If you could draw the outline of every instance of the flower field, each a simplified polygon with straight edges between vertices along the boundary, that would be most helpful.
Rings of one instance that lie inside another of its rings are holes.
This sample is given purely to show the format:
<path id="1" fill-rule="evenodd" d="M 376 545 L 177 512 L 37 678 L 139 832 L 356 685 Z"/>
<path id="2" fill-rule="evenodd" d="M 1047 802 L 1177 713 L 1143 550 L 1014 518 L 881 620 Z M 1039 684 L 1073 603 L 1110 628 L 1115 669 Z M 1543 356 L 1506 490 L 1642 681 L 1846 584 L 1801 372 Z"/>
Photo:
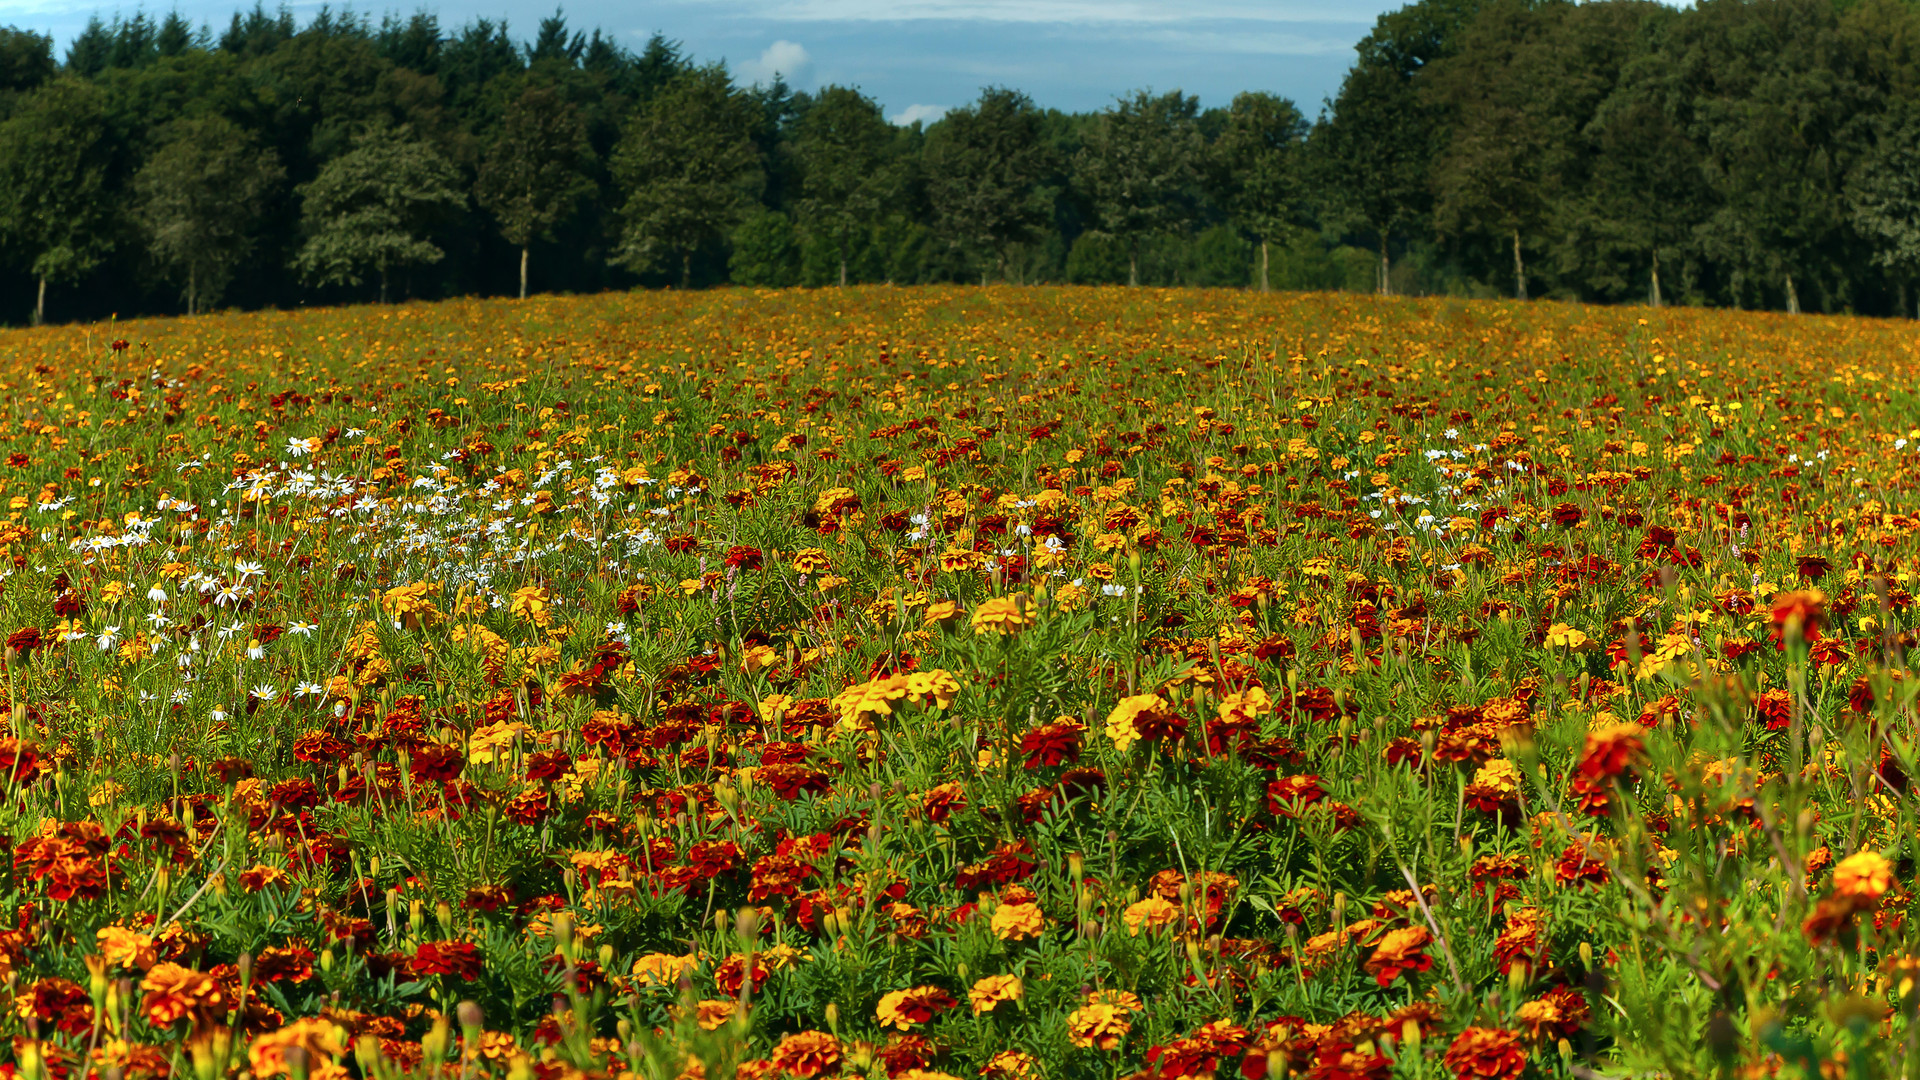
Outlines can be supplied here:
<path id="1" fill-rule="evenodd" d="M 1719 312 L 1142 290 L 876 289 L 603 296 L 244 315 L 9 332 L 0 342 L 0 467 L 6 889 L 0 927 L 13 1077 L 629 1077 L 658 1080 L 1270 1078 L 1909 1075 L 1917 1047 L 1915 693 L 1919 421 L 1912 324 Z"/>

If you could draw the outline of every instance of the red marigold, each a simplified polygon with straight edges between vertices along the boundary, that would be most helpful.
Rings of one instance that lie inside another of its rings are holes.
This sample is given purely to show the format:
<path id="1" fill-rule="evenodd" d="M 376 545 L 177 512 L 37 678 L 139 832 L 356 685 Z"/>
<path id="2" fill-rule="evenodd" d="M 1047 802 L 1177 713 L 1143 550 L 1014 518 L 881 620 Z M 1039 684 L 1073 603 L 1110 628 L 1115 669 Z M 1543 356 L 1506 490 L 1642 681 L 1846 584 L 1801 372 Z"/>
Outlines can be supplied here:
<path id="1" fill-rule="evenodd" d="M 447 975 L 461 981 L 470 981 L 479 977 L 484 969 L 484 960 L 476 946 L 465 942 L 427 942 L 421 944 L 407 964 L 407 970 L 412 976 Z"/>
<path id="2" fill-rule="evenodd" d="M 1327 793 L 1321 785 L 1319 776 L 1312 774 L 1299 774 L 1272 780 L 1267 787 L 1267 805 L 1269 812 L 1282 817 L 1296 817 L 1301 811 L 1323 800 Z"/>
<path id="3" fill-rule="evenodd" d="M 1644 729 L 1637 724 L 1618 723 L 1587 732 L 1582 755 L 1576 770 L 1580 775 L 1595 780 L 1614 777 L 1625 772 L 1630 762 L 1642 754 Z"/>
<path id="4" fill-rule="evenodd" d="M 1790 638 L 1811 642 L 1819 640 L 1822 623 L 1826 613 L 1826 596 L 1818 588 L 1777 594 L 1772 601 L 1770 619 L 1770 635 L 1779 648 L 1785 649 Z"/>
<path id="5" fill-rule="evenodd" d="M 1024 767 L 1029 770 L 1079 761 L 1081 751 L 1081 737 L 1086 731 L 1085 725 L 1073 719 L 1064 719 L 1035 727 L 1024 734 L 1020 743 L 1020 751 L 1026 755 Z"/>

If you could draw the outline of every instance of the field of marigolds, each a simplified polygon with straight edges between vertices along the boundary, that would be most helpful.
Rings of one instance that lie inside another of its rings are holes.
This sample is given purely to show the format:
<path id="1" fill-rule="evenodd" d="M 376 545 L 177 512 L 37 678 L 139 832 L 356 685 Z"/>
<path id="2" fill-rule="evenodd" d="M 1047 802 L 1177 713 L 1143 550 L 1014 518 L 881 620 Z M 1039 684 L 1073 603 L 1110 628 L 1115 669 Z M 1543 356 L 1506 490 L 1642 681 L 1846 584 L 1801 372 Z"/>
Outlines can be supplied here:
<path id="1" fill-rule="evenodd" d="M 244 315 L 10 332 L 0 338 L 0 693 L 4 1074 L 10 1077 L 1067 1080 L 1911 1076 L 1920 1047 L 1919 716 L 1906 655 L 1920 644 L 1920 411 L 1912 324 L 1717 312 L 1140 290 L 861 290 L 630 295 Z"/>

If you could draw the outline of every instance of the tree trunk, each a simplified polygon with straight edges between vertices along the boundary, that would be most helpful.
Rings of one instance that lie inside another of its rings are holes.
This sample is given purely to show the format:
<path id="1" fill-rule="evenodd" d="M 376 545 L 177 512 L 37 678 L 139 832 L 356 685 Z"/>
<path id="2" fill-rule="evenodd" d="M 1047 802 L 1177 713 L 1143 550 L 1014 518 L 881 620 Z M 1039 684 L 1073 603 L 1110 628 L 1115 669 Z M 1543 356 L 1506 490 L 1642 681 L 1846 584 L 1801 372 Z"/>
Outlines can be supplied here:
<path id="1" fill-rule="evenodd" d="M 1129 260 L 1129 287 L 1137 287 L 1139 283 L 1138 272 L 1138 260 L 1137 251 L 1130 251 Z"/>
<path id="2" fill-rule="evenodd" d="M 1260 246 L 1261 257 L 1259 275 L 1259 283 L 1260 291 L 1264 293 L 1270 291 L 1269 280 L 1269 246 L 1267 240 L 1262 239 Z"/>
<path id="3" fill-rule="evenodd" d="M 683 291 L 690 289 L 691 275 L 691 251 L 683 253 L 683 271 L 680 285 Z"/>
<path id="4" fill-rule="evenodd" d="M 1785 278 L 1787 313 L 1795 315 L 1800 314 L 1800 306 L 1792 274 L 1788 273 Z"/>
<path id="5" fill-rule="evenodd" d="M 386 267 L 382 266 L 379 271 L 380 279 L 379 301 L 383 306 L 388 302 L 389 282 L 389 276 Z"/>
<path id="6" fill-rule="evenodd" d="M 1380 256 L 1378 272 L 1378 296 L 1392 296 L 1390 276 L 1389 243 L 1389 235 L 1383 232 L 1380 238 Z"/>
<path id="7" fill-rule="evenodd" d="M 1519 232 L 1515 229 L 1512 233 L 1512 243 L 1517 299 L 1524 301 L 1528 299 L 1527 284 Z"/>
<path id="8" fill-rule="evenodd" d="M 188 302 L 188 313 L 190 317 L 197 314 L 197 265 L 189 265 L 189 280 L 187 296 Z"/>
<path id="9" fill-rule="evenodd" d="M 44 321 L 44 313 L 47 278 L 43 273 L 38 279 L 38 287 L 36 305 L 33 320 L 34 325 L 41 325 Z"/>
<path id="10" fill-rule="evenodd" d="M 845 288 L 847 284 L 847 261 L 843 252 L 840 258 L 839 263 L 839 287 Z"/>
<path id="11" fill-rule="evenodd" d="M 526 299 L 528 291 L 528 276 L 529 246 L 523 244 L 520 254 L 519 277 L 520 290 L 518 297 L 522 300 Z"/>
<path id="12" fill-rule="evenodd" d="M 1652 254 L 1651 279 L 1651 306 L 1656 309 L 1663 307 L 1663 300 L 1660 281 L 1658 256 L 1657 249 Z"/>

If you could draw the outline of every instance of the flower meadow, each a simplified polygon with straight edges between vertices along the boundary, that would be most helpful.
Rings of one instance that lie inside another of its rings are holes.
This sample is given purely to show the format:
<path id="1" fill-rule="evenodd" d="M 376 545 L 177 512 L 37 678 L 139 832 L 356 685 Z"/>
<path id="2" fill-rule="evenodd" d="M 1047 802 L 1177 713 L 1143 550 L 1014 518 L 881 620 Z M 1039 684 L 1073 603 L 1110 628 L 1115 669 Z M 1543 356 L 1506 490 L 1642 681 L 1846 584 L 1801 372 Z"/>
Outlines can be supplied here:
<path id="1" fill-rule="evenodd" d="M 867 288 L 804 292 L 663 293 L 246 314 L 9 332 L 0 343 L 5 844 L 0 953 L 13 1077 L 1070 1080 L 1909 1075 L 1920 1036 L 1915 901 L 1915 588 L 1920 430 L 1912 324 L 1739 313 L 1192 291 Z"/>

